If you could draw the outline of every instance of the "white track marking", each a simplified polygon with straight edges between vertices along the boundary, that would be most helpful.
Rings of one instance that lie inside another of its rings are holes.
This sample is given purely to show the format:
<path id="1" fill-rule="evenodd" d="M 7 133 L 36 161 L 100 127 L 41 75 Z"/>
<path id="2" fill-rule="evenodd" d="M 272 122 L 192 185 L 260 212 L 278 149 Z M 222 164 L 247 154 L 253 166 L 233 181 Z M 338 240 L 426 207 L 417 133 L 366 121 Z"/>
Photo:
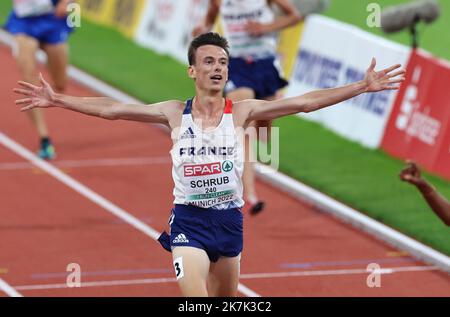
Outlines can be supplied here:
<path id="1" fill-rule="evenodd" d="M 120 286 L 137 285 L 148 284 L 169 283 L 173 283 L 177 282 L 175 278 L 155 278 L 151 279 L 145 279 L 123 280 L 108 281 L 90 282 L 81 282 L 81 288 L 92 287 Z M 14 287 L 18 290 L 37 290 L 60 289 L 64 289 L 68 288 L 67 283 L 62 283 L 58 284 L 50 284 L 32 285 L 28 285 Z"/>
<path id="2" fill-rule="evenodd" d="M 0 289 L 5 292 L 8 296 L 13 297 L 23 297 L 23 295 L 18 292 L 17 291 L 16 289 L 11 286 L 2 279 L 0 277 Z"/>
<path id="3" fill-rule="evenodd" d="M 96 193 L 87 187 L 61 171 L 47 162 L 39 158 L 27 149 L 0 132 L 0 144 L 3 144 L 4 146 L 33 164 L 80 194 L 126 222 L 155 240 L 159 237 L 159 233 L 155 230 L 127 212 Z"/>
<path id="4" fill-rule="evenodd" d="M 372 274 L 377 273 L 382 275 L 387 274 L 424 271 L 434 271 L 439 269 L 438 267 L 428 266 L 412 266 L 410 267 L 401 267 L 383 268 L 378 271 L 369 272 L 365 269 L 352 269 L 330 270 L 318 270 L 302 271 L 282 272 L 260 273 L 253 273 L 241 274 L 240 279 L 270 279 L 277 278 L 298 277 L 321 276 L 351 275 L 360 274 Z M 152 278 L 150 279 L 115 280 L 111 281 L 81 282 L 81 288 L 90 287 L 121 286 L 167 283 L 175 283 L 177 278 Z M 33 290 L 60 289 L 68 288 L 66 284 L 63 283 L 59 284 L 48 284 L 28 285 L 14 286 L 15 289 L 24 291 Z M 246 292 L 253 295 L 253 297 L 258 297 L 259 295 L 241 284 L 238 287 L 241 293 Z"/>
<path id="5" fill-rule="evenodd" d="M 238 286 L 238 291 L 242 293 L 242 294 L 246 294 L 249 297 L 261 297 L 261 295 L 253 291 L 241 283 L 239 283 Z"/>
<path id="6" fill-rule="evenodd" d="M 153 165 L 160 164 L 171 164 L 171 160 L 168 156 L 166 157 L 162 156 L 160 157 L 152 157 L 118 158 L 97 159 L 77 160 L 67 160 L 53 161 L 53 165 L 64 168 L 93 167 L 125 166 Z M 0 170 L 15 170 L 28 169 L 35 168 L 33 164 L 25 162 L 11 162 L 7 163 L 0 163 Z"/>
<path id="7" fill-rule="evenodd" d="M 383 268 L 379 270 L 371 271 L 370 272 L 365 269 L 352 269 L 330 270 L 322 270 L 300 271 L 286 272 L 264 273 L 258 273 L 242 274 L 241 277 L 243 279 L 249 279 L 272 278 L 288 277 L 311 276 L 319 276 L 340 275 L 363 274 L 390 274 L 402 272 L 432 271 L 439 270 L 439 268 L 434 266 L 414 266 L 410 267 L 405 267 Z"/>
<path id="8" fill-rule="evenodd" d="M 39 158 L 30 151 L 0 132 L 0 144 L 3 144 L 4 146 L 33 164 L 83 196 L 129 224 L 138 230 L 155 240 L 159 237 L 160 233 L 129 213 L 93 191 L 87 187 L 66 174 L 47 162 Z M 239 285 L 239 290 L 245 295 L 251 297 L 259 294 L 255 292 L 251 291 L 246 287 Z"/>

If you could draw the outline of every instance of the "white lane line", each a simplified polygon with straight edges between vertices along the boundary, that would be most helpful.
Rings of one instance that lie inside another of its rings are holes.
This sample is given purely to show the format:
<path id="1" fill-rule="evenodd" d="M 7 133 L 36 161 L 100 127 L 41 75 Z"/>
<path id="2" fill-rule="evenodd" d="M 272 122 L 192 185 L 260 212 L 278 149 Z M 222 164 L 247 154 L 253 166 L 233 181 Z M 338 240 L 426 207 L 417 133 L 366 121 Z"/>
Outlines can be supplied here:
<path id="1" fill-rule="evenodd" d="M 261 297 L 261 295 L 255 292 L 241 283 L 239 283 L 238 286 L 238 291 L 245 295 L 249 297 Z"/>
<path id="2" fill-rule="evenodd" d="M 30 151 L 11 139 L 1 132 L 0 133 L 0 143 L 12 151 L 30 162 L 36 166 L 74 190 L 80 194 L 126 222 L 138 230 L 155 240 L 159 237 L 160 233 L 123 209 L 114 204 L 66 174 L 47 162 L 39 158 Z M 239 291 L 245 295 L 251 297 L 258 295 L 256 292 L 250 291 L 247 287 L 243 287 L 243 285 L 239 284 Z"/>
<path id="3" fill-rule="evenodd" d="M 154 278 L 152 279 L 145 279 L 123 280 L 108 281 L 90 282 L 81 282 L 81 288 L 92 287 L 98 287 L 119 286 L 140 285 L 147 284 L 170 283 L 175 283 L 177 278 Z M 50 284 L 32 285 L 16 286 L 15 288 L 18 290 L 37 290 L 60 289 L 64 289 L 69 288 L 66 283 L 61 283 L 59 284 Z"/>
<path id="4" fill-rule="evenodd" d="M 5 292 L 8 296 L 13 297 L 23 297 L 23 295 L 18 292 L 17 291 L 16 289 L 11 286 L 2 279 L 0 277 L 0 289 Z"/>
<path id="5" fill-rule="evenodd" d="M 352 269 L 330 270 L 322 270 L 300 271 L 286 272 L 264 273 L 258 273 L 242 274 L 241 277 L 243 279 L 249 279 L 272 278 L 288 277 L 311 276 L 319 276 L 340 275 L 363 274 L 390 274 L 402 272 L 432 271 L 439 270 L 439 267 L 435 266 L 414 266 L 410 267 L 381 268 L 380 270 L 370 271 L 363 269 Z"/>
<path id="6" fill-rule="evenodd" d="M 131 166 L 163 164 L 171 164 L 171 159 L 167 156 L 162 156 L 160 157 L 146 157 L 124 158 L 114 158 L 98 159 L 76 160 L 69 160 L 53 161 L 52 164 L 58 167 L 66 168 L 89 167 Z M 25 162 L 10 162 L 6 163 L 0 163 L 0 170 L 13 170 L 30 169 L 35 168 L 33 164 Z"/>
<path id="7" fill-rule="evenodd" d="M 407 272 L 428 271 L 440 270 L 438 267 L 430 266 L 413 266 L 411 267 L 402 267 L 382 268 L 378 271 L 369 272 L 365 269 L 353 269 L 331 270 L 321 270 L 301 271 L 283 272 L 261 273 L 255 273 L 241 274 L 240 279 L 267 279 L 293 277 L 324 276 L 363 274 L 390 274 Z M 177 278 L 151 278 L 149 279 L 115 280 L 109 281 L 83 282 L 81 284 L 81 288 L 88 287 L 124 286 L 133 285 L 155 284 L 166 283 L 175 283 Z M 33 290 L 62 289 L 68 288 L 67 284 L 63 283 L 58 284 L 48 284 L 28 285 L 14 286 L 15 289 L 24 291 Z M 261 296 L 240 283 L 239 289 L 242 293 L 246 292 L 252 294 L 256 297 Z"/>
<path id="8" fill-rule="evenodd" d="M 10 150 L 26 159 L 36 166 L 74 190 L 86 198 L 97 204 L 126 222 L 155 240 L 159 237 L 159 233 L 154 229 L 144 223 L 121 208 L 115 205 L 103 197 L 99 195 L 87 187 L 61 171 L 52 165 L 36 156 L 30 151 L 0 132 L 0 143 Z"/>

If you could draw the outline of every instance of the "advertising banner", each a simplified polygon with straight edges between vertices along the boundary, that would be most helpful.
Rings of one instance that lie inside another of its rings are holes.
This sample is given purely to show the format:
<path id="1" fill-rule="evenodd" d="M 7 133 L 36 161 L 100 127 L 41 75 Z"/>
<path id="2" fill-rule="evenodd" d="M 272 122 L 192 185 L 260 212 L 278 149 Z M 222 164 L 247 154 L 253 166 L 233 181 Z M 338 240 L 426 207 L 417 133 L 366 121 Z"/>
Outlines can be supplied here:
<path id="1" fill-rule="evenodd" d="M 450 66 L 424 52 L 414 51 L 408 64 L 406 81 L 400 91 L 383 137 L 382 148 L 391 155 L 404 159 L 413 159 L 431 171 L 435 171 L 450 179 L 450 156 L 449 151 L 450 139 Z"/>
<path id="2" fill-rule="evenodd" d="M 394 43 L 350 25 L 318 15 L 311 15 L 306 19 L 305 28 L 289 86 L 286 93 L 288 97 L 303 94 L 312 90 L 330 88 L 348 84 L 363 79 L 372 57 L 377 59 L 376 71 L 397 63 L 405 65 L 408 59 L 410 51 L 408 47 Z M 396 91 L 385 91 L 377 93 L 362 95 L 335 106 L 308 114 L 299 114 L 304 118 L 320 122 L 333 131 L 351 140 L 359 142 L 366 147 L 373 148 L 379 147 L 385 126 L 387 122 L 396 95 Z"/>
<path id="3" fill-rule="evenodd" d="M 135 32 L 140 20 L 146 0 L 77 0 L 81 7 L 82 16 L 92 22 L 116 28 L 129 38 L 132 38 Z"/>
<path id="4" fill-rule="evenodd" d="M 187 64 L 187 48 L 191 39 L 191 34 L 193 29 L 205 16 L 208 6 L 208 0 L 154 0 L 147 1 L 141 21 L 135 36 L 135 40 L 141 45 L 149 48 L 161 54 L 167 54 L 186 64 Z"/>

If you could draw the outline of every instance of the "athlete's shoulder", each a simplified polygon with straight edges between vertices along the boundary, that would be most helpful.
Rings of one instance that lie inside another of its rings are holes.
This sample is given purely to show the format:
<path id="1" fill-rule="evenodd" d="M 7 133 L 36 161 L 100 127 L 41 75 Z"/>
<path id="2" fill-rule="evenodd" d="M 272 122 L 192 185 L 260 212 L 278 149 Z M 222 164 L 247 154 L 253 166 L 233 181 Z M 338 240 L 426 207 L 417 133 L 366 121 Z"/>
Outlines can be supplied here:
<path id="1" fill-rule="evenodd" d="M 156 106 L 158 110 L 165 114 L 169 121 L 179 116 L 183 113 L 185 107 L 185 103 L 183 101 L 175 100 L 167 100 L 169 101 L 165 101 L 154 104 L 151 106 Z"/>
<path id="2" fill-rule="evenodd" d="M 245 127 L 248 123 L 248 118 L 251 112 L 259 103 L 264 102 L 263 100 L 250 99 L 247 99 L 239 101 L 233 103 L 233 109 L 232 111 L 233 115 L 233 119 L 235 127 Z"/>
<path id="3" fill-rule="evenodd" d="M 169 100 L 160 102 L 156 103 L 150 105 L 160 107 L 167 109 L 174 109 L 172 110 L 183 109 L 185 106 L 185 102 L 178 100 Z"/>

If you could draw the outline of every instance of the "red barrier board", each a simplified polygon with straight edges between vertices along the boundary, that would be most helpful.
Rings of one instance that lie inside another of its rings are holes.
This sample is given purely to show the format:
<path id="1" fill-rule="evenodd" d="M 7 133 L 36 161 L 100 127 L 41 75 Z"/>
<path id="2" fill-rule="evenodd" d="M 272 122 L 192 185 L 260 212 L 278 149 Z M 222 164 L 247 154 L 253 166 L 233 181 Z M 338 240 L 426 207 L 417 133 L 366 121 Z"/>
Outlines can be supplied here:
<path id="1" fill-rule="evenodd" d="M 449 158 L 450 136 L 450 66 L 426 53 L 418 51 L 413 51 L 408 64 L 406 78 L 398 94 L 386 128 L 382 143 L 382 148 L 391 155 L 404 159 L 413 159 L 429 170 L 450 179 L 450 162 Z"/>
<path id="2" fill-rule="evenodd" d="M 434 165 L 433 170 L 438 174 L 448 179 L 450 179 L 450 124 L 448 124 L 446 134 L 436 161 Z"/>

